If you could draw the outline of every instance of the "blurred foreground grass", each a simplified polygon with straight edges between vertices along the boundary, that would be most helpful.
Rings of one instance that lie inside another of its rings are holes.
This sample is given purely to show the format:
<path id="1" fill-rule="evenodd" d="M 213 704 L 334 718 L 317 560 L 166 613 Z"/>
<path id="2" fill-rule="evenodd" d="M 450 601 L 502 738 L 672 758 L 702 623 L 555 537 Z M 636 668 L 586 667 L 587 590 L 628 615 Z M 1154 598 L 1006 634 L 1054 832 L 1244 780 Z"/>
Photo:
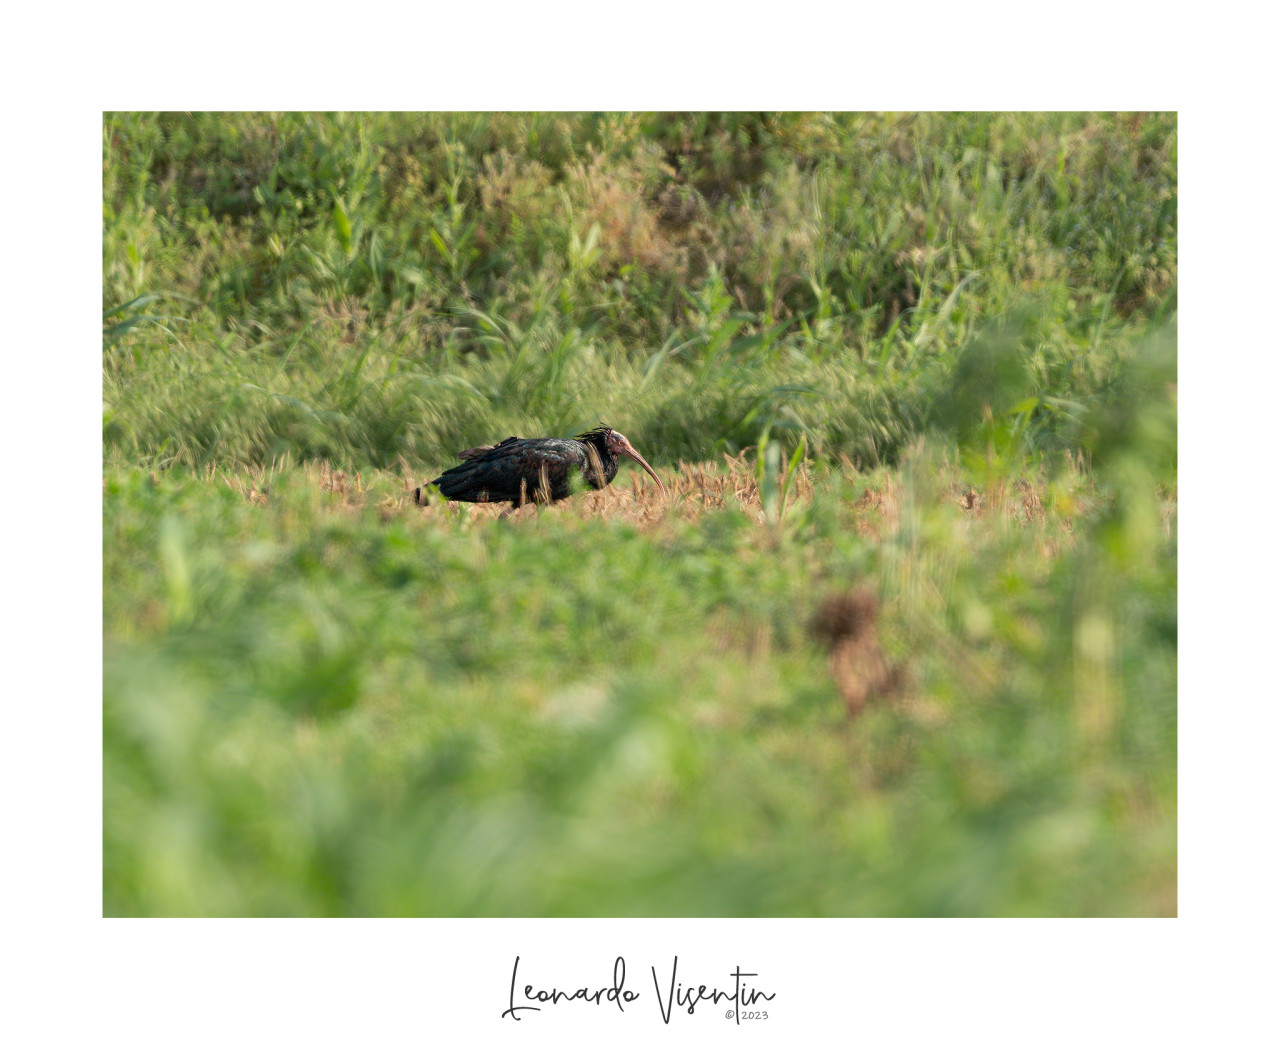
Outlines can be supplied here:
<path id="1" fill-rule="evenodd" d="M 1176 904 L 1176 639 L 1174 503 L 1159 501 L 1137 516 L 1121 512 L 1083 468 L 1067 463 L 1052 480 L 995 480 L 977 490 L 935 451 L 921 445 L 896 472 L 812 471 L 797 479 L 782 523 L 768 522 L 749 472 L 723 463 L 667 471 L 668 506 L 637 482 L 508 521 L 474 507 L 413 508 L 399 479 L 378 472 L 360 480 L 319 465 L 286 471 L 154 478 L 143 471 L 109 473 L 106 486 L 105 909 L 112 914 L 676 915 L 1173 914 Z M 849 718 L 811 621 L 823 600 L 865 586 L 880 597 L 879 637 L 889 659 L 906 664 L 904 688 Z"/>
<path id="2" fill-rule="evenodd" d="M 109 115 L 104 123 L 104 910 L 111 915 L 1164 915 L 1176 913 L 1176 129 L 1170 116 L 503 116 Z M 604 417 L 626 432 L 669 485 L 665 504 L 624 470 L 608 491 L 502 521 L 489 507 L 411 506 L 406 490 L 439 470 L 456 449 L 512 434 L 568 434 Z M 850 715 L 845 671 L 868 665 L 869 651 L 834 647 L 815 618 L 864 590 L 880 603 L 874 641 L 902 678 Z"/>

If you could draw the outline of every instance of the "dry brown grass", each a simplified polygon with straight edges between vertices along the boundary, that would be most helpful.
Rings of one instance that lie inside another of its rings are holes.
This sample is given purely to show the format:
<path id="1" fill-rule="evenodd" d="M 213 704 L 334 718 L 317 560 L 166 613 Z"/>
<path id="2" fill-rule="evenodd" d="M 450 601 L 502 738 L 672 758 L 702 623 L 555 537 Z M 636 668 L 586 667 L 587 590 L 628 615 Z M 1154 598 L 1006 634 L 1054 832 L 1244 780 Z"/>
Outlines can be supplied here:
<path id="1" fill-rule="evenodd" d="M 768 523 L 753 470 L 745 459 L 726 456 L 725 462 L 684 463 L 662 475 L 666 495 L 634 469 L 622 469 L 611 485 L 599 491 L 586 491 L 548 505 L 528 505 L 512 511 L 507 503 L 487 505 L 448 501 L 423 508 L 413 505 L 412 491 L 419 483 L 406 473 L 404 479 L 405 497 L 387 502 L 394 509 L 420 509 L 424 520 L 440 519 L 444 515 L 468 514 L 467 522 L 501 519 L 524 521 L 570 516 L 624 521 L 640 528 L 652 528 L 667 522 L 695 522 L 705 513 L 732 507 L 739 508 L 761 526 Z M 787 506 L 792 507 L 812 501 L 814 489 L 808 470 L 800 469 L 788 493 Z M 323 488 L 332 481 L 332 472 L 322 465 L 311 475 L 319 475 Z M 533 490 L 528 501 L 536 504 L 541 490 Z"/>
<path id="2" fill-rule="evenodd" d="M 771 526 L 761 501 L 754 462 L 744 455 L 723 455 L 719 461 L 680 464 L 661 473 L 666 495 L 637 470 L 625 466 L 610 486 L 549 504 L 536 504 L 546 485 L 532 487 L 527 505 L 513 512 L 507 504 L 475 504 L 446 501 L 425 507 L 416 506 L 411 493 L 425 477 L 402 460 L 399 475 L 386 470 L 365 476 L 320 461 L 301 466 L 302 476 L 316 487 L 325 505 L 355 512 L 376 505 L 384 519 L 412 519 L 466 526 L 498 519 L 517 521 L 596 519 L 625 522 L 644 531 L 696 522 L 710 512 L 740 510 L 762 529 Z M 953 478 L 939 481 L 935 502 L 947 506 L 964 522 L 1001 521 L 1004 525 L 1032 529 L 1042 536 L 1044 548 L 1051 553 L 1074 538 L 1073 518 L 1090 509 L 1092 489 L 1087 472 L 1079 470 L 1074 490 L 1026 479 L 998 479 L 979 486 Z M 813 466 L 802 463 L 781 507 L 780 524 L 786 524 L 787 514 L 811 505 L 817 491 L 843 493 L 851 533 L 876 542 L 899 531 L 902 508 L 908 503 L 901 478 L 888 471 L 869 477 L 849 467 L 842 477 L 820 477 L 815 485 Z M 254 505 L 269 505 L 281 468 L 230 469 L 209 464 L 203 479 L 228 485 Z M 1172 535 L 1176 526 L 1177 500 L 1175 493 L 1159 499 L 1164 534 Z"/>

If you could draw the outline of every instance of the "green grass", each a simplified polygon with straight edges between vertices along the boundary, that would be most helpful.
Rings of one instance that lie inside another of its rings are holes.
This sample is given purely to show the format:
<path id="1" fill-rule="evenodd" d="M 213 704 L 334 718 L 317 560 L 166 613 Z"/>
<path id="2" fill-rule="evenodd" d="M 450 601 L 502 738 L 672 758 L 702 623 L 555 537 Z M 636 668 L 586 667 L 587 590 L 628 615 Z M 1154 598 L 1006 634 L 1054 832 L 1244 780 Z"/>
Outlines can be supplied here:
<path id="1" fill-rule="evenodd" d="M 108 115 L 104 123 L 104 908 L 108 914 L 593 915 L 1143 915 L 1176 913 L 1176 126 L 1171 116 Z M 464 447 L 514 434 L 569 434 L 605 418 L 626 433 L 668 484 L 668 502 L 629 481 L 536 515 L 497 521 L 485 507 L 413 507 L 405 495 Z M 904 681 L 851 716 L 814 617 L 825 603 L 862 587 L 881 603 L 876 638 Z"/>

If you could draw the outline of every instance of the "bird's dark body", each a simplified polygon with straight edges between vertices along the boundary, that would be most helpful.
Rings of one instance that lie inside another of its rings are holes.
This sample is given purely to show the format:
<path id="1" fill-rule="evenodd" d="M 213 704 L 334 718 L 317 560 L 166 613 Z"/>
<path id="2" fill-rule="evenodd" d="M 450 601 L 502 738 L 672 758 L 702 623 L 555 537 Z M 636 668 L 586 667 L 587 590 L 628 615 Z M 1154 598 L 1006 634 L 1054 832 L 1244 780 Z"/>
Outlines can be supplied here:
<path id="1" fill-rule="evenodd" d="M 431 481 L 447 499 L 471 502 L 510 502 L 517 508 L 524 502 L 553 501 L 570 497 L 578 480 L 593 489 L 601 489 L 614 480 L 618 470 L 618 459 L 608 444 L 612 429 L 602 427 L 571 439 L 510 437 L 491 447 L 477 447 L 460 453 L 466 460 Z M 415 490 L 415 501 L 425 501 L 421 488 Z"/>

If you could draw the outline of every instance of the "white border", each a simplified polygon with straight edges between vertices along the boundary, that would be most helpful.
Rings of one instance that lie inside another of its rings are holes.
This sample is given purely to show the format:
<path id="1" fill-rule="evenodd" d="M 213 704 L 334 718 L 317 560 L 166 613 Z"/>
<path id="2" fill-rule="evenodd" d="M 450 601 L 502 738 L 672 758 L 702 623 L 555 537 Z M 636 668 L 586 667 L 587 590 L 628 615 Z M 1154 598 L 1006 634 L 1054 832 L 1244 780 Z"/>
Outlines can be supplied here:
<path id="1" fill-rule="evenodd" d="M 56 1057 L 126 1051 L 132 1059 L 452 1057 L 572 1058 L 581 1049 L 627 1059 L 722 1050 L 745 1059 L 796 1053 L 875 1058 L 1146 1058 L 1170 1054 L 1230 1057 L 1264 1044 L 1263 960 L 1274 923 L 1269 862 L 1274 686 L 1264 667 L 1273 655 L 1276 572 L 1269 436 L 1274 391 L 1272 122 L 1252 108 L 1268 94 L 1267 36 L 1232 4 L 1187 17 L 1166 6 L 1080 4 L 1041 11 L 1019 4 L 832 12 L 824 8 L 646 6 L 607 14 L 596 5 L 325 9 L 234 5 L 188 12 L 145 4 L 45 22 L 27 12 L 13 18 L 5 183 L 11 265 L 8 399 L 10 615 L 18 634 L 4 745 L 9 967 L 17 976 L 9 1040 Z M 1182 308 L 1181 546 L 1181 916 L 1175 921 L 861 921 L 827 920 L 130 921 L 101 919 L 101 541 L 97 514 L 100 111 L 115 108 L 575 109 L 731 107 L 1180 109 Z M 733 1031 L 711 1021 L 677 1031 L 637 1014 L 602 1031 L 559 1012 L 519 1026 L 499 1020 L 512 957 L 587 979 L 624 953 L 639 975 L 677 951 L 692 969 L 753 965 L 778 980 L 777 1024 Z M 68 315 L 82 343 L 67 343 Z"/>

